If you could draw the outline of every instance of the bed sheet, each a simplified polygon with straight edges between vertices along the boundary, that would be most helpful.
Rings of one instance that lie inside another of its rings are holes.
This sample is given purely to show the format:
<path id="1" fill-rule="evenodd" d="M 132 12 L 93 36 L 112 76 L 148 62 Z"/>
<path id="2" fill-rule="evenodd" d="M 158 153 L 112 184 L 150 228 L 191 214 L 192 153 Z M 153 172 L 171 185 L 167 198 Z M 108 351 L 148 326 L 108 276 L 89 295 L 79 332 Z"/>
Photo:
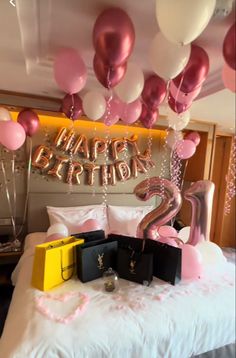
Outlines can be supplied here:
<path id="1" fill-rule="evenodd" d="M 104 292 L 102 279 L 83 284 L 75 278 L 50 291 L 53 294 L 62 294 L 69 291 L 85 293 L 89 296 L 89 302 L 85 310 L 73 321 L 67 324 L 57 323 L 49 319 L 36 310 L 35 299 L 45 294 L 30 286 L 34 249 L 34 244 L 44 240 L 46 234 L 38 233 L 31 242 L 26 242 L 25 251 L 13 274 L 13 280 L 16 285 L 0 344 L 0 356 L 6 358 L 76 358 L 187 358 L 233 343 L 235 339 L 235 266 L 228 262 L 215 269 L 206 270 L 203 277 L 196 281 L 181 281 L 177 286 L 172 286 L 158 279 L 154 279 L 150 287 L 146 287 L 120 279 L 120 288 L 118 292 L 109 294 Z M 47 307 L 58 312 L 63 316 L 69 313 L 77 302 L 72 300 L 67 302 L 47 302 Z"/>

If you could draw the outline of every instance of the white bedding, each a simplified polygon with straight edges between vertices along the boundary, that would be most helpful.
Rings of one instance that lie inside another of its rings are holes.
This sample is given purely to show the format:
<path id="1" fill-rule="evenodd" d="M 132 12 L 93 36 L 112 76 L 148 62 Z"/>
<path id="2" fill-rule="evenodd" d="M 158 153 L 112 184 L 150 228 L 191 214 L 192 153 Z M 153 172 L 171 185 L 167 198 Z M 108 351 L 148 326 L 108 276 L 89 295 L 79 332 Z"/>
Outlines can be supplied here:
<path id="1" fill-rule="evenodd" d="M 104 293 L 101 279 L 84 284 L 74 278 L 49 292 L 57 294 L 72 291 L 77 291 L 89 294 L 90 300 L 85 311 L 73 321 L 67 324 L 53 322 L 44 316 L 35 309 L 35 297 L 45 294 L 30 286 L 33 259 L 34 245 L 43 241 L 46 235 L 42 233 L 30 235 L 27 240 L 24 254 L 17 266 L 12 278 L 16 286 L 3 333 L 0 342 L 0 358 L 7 358 L 106 358 L 186 358 L 235 342 L 235 266 L 231 263 L 226 263 L 216 269 L 206 271 L 203 278 L 197 281 L 183 281 L 174 287 L 155 278 L 149 288 L 120 279 L 120 291 L 116 293 Z M 48 307 L 58 312 L 63 316 L 73 309 L 75 301 L 71 300 L 67 303 L 47 303 Z"/>

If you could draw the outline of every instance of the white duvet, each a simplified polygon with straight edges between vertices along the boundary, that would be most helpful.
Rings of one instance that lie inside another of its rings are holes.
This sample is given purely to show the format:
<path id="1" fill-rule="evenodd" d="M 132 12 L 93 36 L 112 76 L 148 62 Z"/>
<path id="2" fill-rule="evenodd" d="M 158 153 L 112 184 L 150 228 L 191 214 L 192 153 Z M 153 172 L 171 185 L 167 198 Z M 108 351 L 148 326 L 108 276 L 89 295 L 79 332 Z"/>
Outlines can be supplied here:
<path id="1" fill-rule="evenodd" d="M 41 314 L 36 308 L 35 298 L 45 294 L 35 289 L 30 286 L 33 259 L 34 245 L 42 242 L 46 235 L 42 233 L 32 234 L 27 240 L 25 251 L 13 274 L 13 280 L 16 285 L 5 326 L 0 342 L 0 358 L 110 358 L 187 358 L 234 342 L 235 336 L 235 266 L 231 263 L 226 263 L 216 269 L 208 269 L 202 278 L 197 281 L 182 281 L 177 286 L 172 286 L 159 280 L 154 279 L 150 287 L 134 284 L 124 280 L 120 280 L 120 290 L 116 293 L 106 293 L 103 289 L 102 279 L 83 284 L 75 278 L 50 291 L 51 295 L 62 294 L 68 291 L 86 293 L 89 297 L 89 302 L 84 311 L 73 321 L 67 324 L 55 322 Z M 76 305 L 75 298 L 68 302 L 46 301 L 45 304 L 50 311 L 65 317 Z"/>

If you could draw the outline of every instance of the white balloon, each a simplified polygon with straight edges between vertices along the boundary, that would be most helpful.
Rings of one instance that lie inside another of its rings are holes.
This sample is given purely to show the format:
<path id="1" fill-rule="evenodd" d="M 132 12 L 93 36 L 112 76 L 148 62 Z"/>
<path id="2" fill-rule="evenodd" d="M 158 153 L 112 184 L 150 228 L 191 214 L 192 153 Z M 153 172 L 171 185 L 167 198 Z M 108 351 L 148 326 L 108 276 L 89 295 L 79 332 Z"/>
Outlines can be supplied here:
<path id="1" fill-rule="evenodd" d="M 119 84 L 114 88 L 115 92 L 117 95 L 123 102 L 128 103 L 134 102 L 140 95 L 143 89 L 144 85 L 144 77 L 143 72 L 139 66 L 137 64 L 133 63 L 128 63 L 127 68 L 125 75 Z"/>
<path id="2" fill-rule="evenodd" d="M 201 34 L 208 24 L 212 16 L 215 9 L 216 0 L 156 0 L 156 15 L 159 27 L 164 36 L 170 41 L 174 43 L 181 44 L 185 45 L 190 43 L 194 40 Z"/>
<path id="3" fill-rule="evenodd" d="M 68 229 L 64 224 L 60 223 L 56 223 L 56 224 L 51 225 L 48 230 L 47 233 L 47 237 L 48 237 L 54 234 L 60 234 L 64 237 L 67 237 L 69 233 L 68 230 Z"/>
<path id="4" fill-rule="evenodd" d="M 89 118 L 93 120 L 97 120 L 103 116 L 106 110 L 106 101 L 103 95 L 97 91 L 89 91 L 91 92 L 87 92 L 83 98 L 83 108 L 85 115 Z"/>
<path id="5" fill-rule="evenodd" d="M 182 133 L 177 131 L 171 130 L 168 134 L 166 138 L 166 142 L 169 148 L 173 150 L 174 149 L 176 144 L 178 141 L 183 139 L 183 135 Z"/>
<path id="6" fill-rule="evenodd" d="M 188 111 L 182 112 L 184 113 L 179 114 L 169 109 L 167 118 L 169 126 L 173 129 L 179 131 L 185 128 L 188 124 L 190 120 L 190 112 Z"/>
<path id="7" fill-rule="evenodd" d="M 226 262 L 226 258 L 225 258 L 221 249 L 218 245 L 212 242 L 208 241 L 203 241 L 195 246 L 198 250 L 202 254 L 203 264 L 207 265 L 211 265 L 218 264 Z"/>
<path id="8" fill-rule="evenodd" d="M 7 121 L 12 120 L 10 112 L 5 108 L 4 107 L 0 107 L 0 121 Z"/>
<path id="9" fill-rule="evenodd" d="M 167 80 L 174 78 L 183 70 L 187 63 L 189 59 L 191 50 L 190 45 L 184 46 L 179 46 L 170 42 L 159 32 L 154 38 L 151 44 L 150 49 L 149 58 L 150 56 L 150 61 L 153 71 L 163 78 Z"/>
<path id="10" fill-rule="evenodd" d="M 189 241 L 190 233 L 190 226 L 185 226 L 187 227 L 183 227 L 178 233 L 178 238 L 182 240 L 185 243 L 187 243 L 188 239 Z"/>

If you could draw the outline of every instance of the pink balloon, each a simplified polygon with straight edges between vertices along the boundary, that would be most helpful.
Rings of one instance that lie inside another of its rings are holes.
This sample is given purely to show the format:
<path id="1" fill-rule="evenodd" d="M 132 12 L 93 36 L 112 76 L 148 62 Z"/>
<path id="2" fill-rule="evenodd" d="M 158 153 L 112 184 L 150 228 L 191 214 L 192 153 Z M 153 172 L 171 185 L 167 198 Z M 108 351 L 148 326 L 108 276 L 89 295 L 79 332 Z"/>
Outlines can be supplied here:
<path id="1" fill-rule="evenodd" d="M 124 104 L 124 107 L 122 115 L 122 121 L 127 124 L 131 124 L 133 123 L 140 117 L 142 109 L 142 105 L 140 100 L 138 99 L 128 104 Z"/>
<path id="2" fill-rule="evenodd" d="M 230 28 L 227 33 L 224 40 L 223 45 L 223 55 L 226 62 L 231 69 L 236 70 L 236 48 L 235 44 L 236 38 L 235 39 L 236 27 L 236 21 Z"/>
<path id="3" fill-rule="evenodd" d="M 160 236 L 157 240 L 157 241 L 162 243 L 167 244 L 174 247 L 179 247 L 179 246 L 176 241 L 172 238 L 164 237 Z"/>
<path id="4" fill-rule="evenodd" d="M 74 94 L 70 95 L 71 94 L 67 94 L 63 99 L 62 102 L 62 111 L 68 118 L 72 120 L 76 120 L 80 118 L 83 112 L 82 107 L 82 101 L 80 97 L 78 95 Z"/>
<path id="5" fill-rule="evenodd" d="M 54 76 L 57 83 L 60 88 L 64 91 L 70 94 L 73 94 L 78 92 L 85 86 L 87 77 L 87 72 L 85 64 L 83 60 L 79 54 L 75 49 L 69 48 L 63 48 L 57 55 L 54 61 Z"/>
<path id="6" fill-rule="evenodd" d="M 0 143 L 8 149 L 11 150 L 16 150 L 20 148 L 24 143 L 26 138 L 26 134 L 24 129 L 22 125 L 16 122 L 10 120 L 8 121 L 0 121 Z"/>
<path id="7" fill-rule="evenodd" d="M 177 237 L 178 235 L 178 234 L 175 228 L 171 226 L 167 225 L 163 225 L 158 228 L 158 234 L 163 237 Z"/>
<path id="8" fill-rule="evenodd" d="M 196 279 L 201 277 L 203 271 L 202 260 L 202 256 L 200 252 L 193 246 L 188 244 L 185 244 L 181 246 L 182 252 L 182 274 L 181 272 L 182 279 Z"/>
<path id="9" fill-rule="evenodd" d="M 112 88 L 116 86 L 121 80 L 124 76 L 126 72 L 127 67 L 127 63 L 126 62 L 118 66 L 110 66 L 105 64 L 102 59 L 101 59 L 96 55 L 94 56 L 93 65 L 94 71 L 96 76 L 98 80 L 104 87 L 108 88 Z"/>
<path id="10" fill-rule="evenodd" d="M 33 111 L 28 109 L 24 109 L 26 110 L 22 110 L 18 115 L 17 119 L 18 123 L 20 123 L 23 128 L 24 128 L 26 135 L 31 137 L 38 131 L 40 124 L 38 115 Z"/>
<path id="11" fill-rule="evenodd" d="M 179 103 L 187 105 L 193 101 L 198 95 L 200 92 L 202 87 L 201 85 L 195 89 L 191 92 L 187 93 L 180 91 L 178 87 L 177 88 L 173 81 L 171 81 L 170 86 L 170 93 L 175 100 Z"/>
<path id="12" fill-rule="evenodd" d="M 103 121 L 105 125 L 110 126 L 118 122 L 121 117 L 123 110 L 123 108 L 124 104 L 117 97 L 113 97 L 108 104 L 108 98 L 107 100 L 107 104 L 105 113 L 102 118 Z"/>
<path id="13" fill-rule="evenodd" d="M 149 129 L 154 125 L 157 120 L 159 116 L 159 112 L 158 109 L 153 111 L 149 109 L 146 105 L 147 104 L 142 104 L 142 111 L 140 116 L 139 119 L 144 126 Z"/>
<path id="14" fill-rule="evenodd" d="M 104 10 L 98 17 L 95 23 L 93 31 L 93 42 L 96 53 L 107 65 L 116 66 L 123 64 L 127 60 L 131 53 L 134 45 L 135 35 L 134 27 L 132 22 L 130 18 L 125 11 L 119 8 L 109 8 L 111 9 Z"/>
<path id="15" fill-rule="evenodd" d="M 225 87 L 231 91 L 235 93 L 236 91 L 236 71 L 230 67 L 229 67 L 227 63 L 225 63 L 223 68 L 222 75 L 222 79 Z"/>
<path id="16" fill-rule="evenodd" d="M 197 146 L 199 145 L 201 138 L 199 134 L 197 133 L 199 132 L 191 132 L 187 134 L 184 138 L 186 140 L 190 140 Z"/>
<path id="17" fill-rule="evenodd" d="M 173 79 L 173 81 L 177 88 L 181 85 L 180 90 L 187 93 L 194 91 L 197 87 L 201 85 L 206 78 L 209 71 L 209 59 L 208 55 L 204 49 L 200 47 L 195 45 L 191 45 L 191 51 L 189 61 L 184 69 L 177 77 Z"/>
<path id="18" fill-rule="evenodd" d="M 95 231 L 101 229 L 101 227 L 98 222 L 97 220 L 93 219 L 89 219 L 87 220 L 83 223 L 79 229 L 80 232 L 86 232 Z"/>
<path id="19" fill-rule="evenodd" d="M 164 80 L 157 75 L 150 75 L 145 81 L 144 87 L 142 92 L 142 96 L 143 100 L 149 109 L 155 110 L 164 100 L 166 96 L 166 84 Z"/>
<path id="20" fill-rule="evenodd" d="M 50 235 L 47 237 L 46 238 L 44 241 L 45 243 L 48 242 L 49 242 L 62 239 L 65 237 L 61 234 L 56 233 L 51 235 Z"/>
<path id="21" fill-rule="evenodd" d="M 196 150 L 196 146 L 194 142 L 190 140 L 186 139 L 177 142 L 176 147 L 176 152 L 179 157 L 179 158 L 184 159 L 188 159 L 193 156 Z"/>
<path id="22" fill-rule="evenodd" d="M 179 114 L 183 113 L 184 112 L 191 107 L 192 103 L 192 102 L 187 103 L 183 103 L 177 102 L 175 98 L 169 93 L 168 103 L 170 108 L 175 112 Z"/>

